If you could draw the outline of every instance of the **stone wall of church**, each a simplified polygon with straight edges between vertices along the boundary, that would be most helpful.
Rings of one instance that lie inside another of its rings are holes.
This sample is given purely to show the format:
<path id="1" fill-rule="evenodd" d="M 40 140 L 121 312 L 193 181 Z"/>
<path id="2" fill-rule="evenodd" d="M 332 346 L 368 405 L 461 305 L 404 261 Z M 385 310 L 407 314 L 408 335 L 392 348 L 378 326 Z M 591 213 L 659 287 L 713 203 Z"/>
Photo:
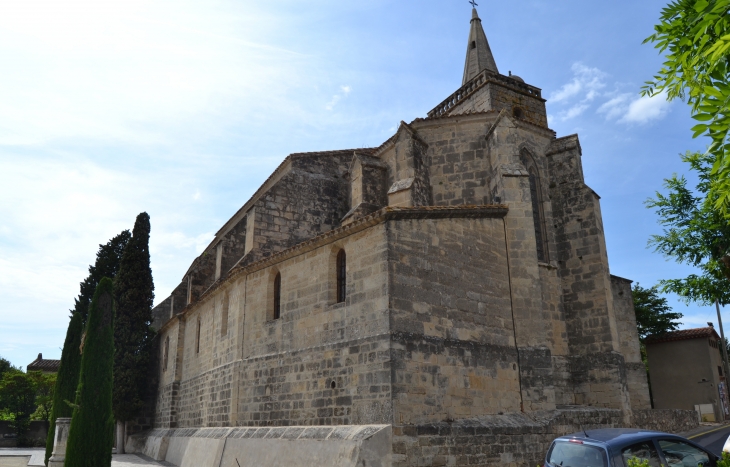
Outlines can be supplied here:
<path id="1" fill-rule="evenodd" d="M 583 181 L 580 146 L 576 136 L 554 140 L 548 153 L 550 177 L 550 191 L 556 235 L 558 269 L 562 284 L 568 347 L 570 352 L 570 364 L 576 404 L 600 406 L 628 410 L 630 406 L 630 397 L 624 356 L 620 352 L 617 324 L 613 301 L 613 296 L 598 196 Z"/>
<path id="2" fill-rule="evenodd" d="M 506 110 L 509 115 L 535 125 L 547 128 L 548 124 L 545 102 L 540 96 L 540 90 L 506 76 L 487 73 L 487 79 L 484 85 L 449 110 L 448 114 L 453 116 L 486 111 L 497 111 Z"/>
<path id="3" fill-rule="evenodd" d="M 353 157 L 353 151 L 349 150 L 308 156 L 300 155 L 291 155 L 291 171 L 257 200 L 252 210 L 254 217 L 253 240 L 253 255 L 245 260 L 247 264 L 296 245 L 339 226 L 342 219 L 349 210 L 350 185 L 345 176 Z"/>
<path id="4" fill-rule="evenodd" d="M 499 218 L 477 219 L 439 219 L 407 220 L 389 223 L 391 258 L 391 318 L 393 337 L 393 398 L 395 422 L 401 424 L 419 424 L 463 418 L 480 414 L 520 411 L 520 392 L 517 351 L 515 347 L 503 221 Z"/>
<path id="5" fill-rule="evenodd" d="M 616 316 L 620 346 L 620 350 L 626 362 L 627 380 L 632 410 L 642 410 L 651 408 L 646 367 L 642 361 L 634 307 L 631 288 L 631 281 L 617 276 L 611 276 L 614 309 Z"/>

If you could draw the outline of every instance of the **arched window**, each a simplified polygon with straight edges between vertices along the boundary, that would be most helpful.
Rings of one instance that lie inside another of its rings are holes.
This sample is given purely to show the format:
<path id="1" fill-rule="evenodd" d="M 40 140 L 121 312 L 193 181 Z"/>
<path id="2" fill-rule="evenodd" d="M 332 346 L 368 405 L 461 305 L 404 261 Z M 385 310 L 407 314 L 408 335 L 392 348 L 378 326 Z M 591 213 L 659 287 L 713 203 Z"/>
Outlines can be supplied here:
<path id="1" fill-rule="evenodd" d="M 543 208 L 542 191 L 540 181 L 539 173 L 533 157 L 528 151 L 523 150 L 520 155 L 521 160 L 528 172 L 529 178 L 529 185 L 532 208 L 534 228 L 538 261 L 543 262 L 548 262 L 548 250 L 547 233 L 545 227 Z"/>
<path id="2" fill-rule="evenodd" d="M 281 312 L 281 275 L 278 271 L 274 280 L 273 289 L 273 319 L 275 320 L 280 318 Z"/>
<path id="3" fill-rule="evenodd" d="M 229 292 L 226 290 L 223 300 L 221 308 L 221 336 L 226 336 L 228 332 L 229 308 Z"/>
<path id="4" fill-rule="evenodd" d="M 196 354 L 199 353 L 200 349 L 200 345 L 201 327 L 201 322 L 200 318 L 198 318 L 197 323 L 196 343 Z"/>
<path id="5" fill-rule="evenodd" d="M 345 302 L 346 298 L 346 253 L 344 249 L 338 251 L 336 263 L 337 279 L 337 303 Z"/>
<path id="6" fill-rule="evenodd" d="M 163 372 L 167 371 L 168 367 L 169 353 L 169 347 L 170 339 L 168 335 L 165 340 L 163 351 Z"/>

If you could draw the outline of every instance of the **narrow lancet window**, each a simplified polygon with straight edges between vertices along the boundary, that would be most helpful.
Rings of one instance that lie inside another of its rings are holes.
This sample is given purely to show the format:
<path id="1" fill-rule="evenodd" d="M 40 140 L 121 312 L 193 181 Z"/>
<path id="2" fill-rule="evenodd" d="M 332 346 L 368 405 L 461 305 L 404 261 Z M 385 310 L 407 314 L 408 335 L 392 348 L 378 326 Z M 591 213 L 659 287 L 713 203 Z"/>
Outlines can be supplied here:
<path id="1" fill-rule="evenodd" d="M 281 306 L 281 274 L 277 273 L 274 280 L 273 315 L 273 319 L 275 320 L 280 318 Z"/>
<path id="2" fill-rule="evenodd" d="M 337 272 L 337 303 L 345 302 L 346 298 L 346 254 L 344 249 L 340 250 L 337 256 L 336 266 Z"/>
<path id="3" fill-rule="evenodd" d="M 169 353 L 169 346 L 170 340 L 168 335 L 165 340 L 163 351 L 163 372 L 167 371 L 168 367 Z"/>
<path id="4" fill-rule="evenodd" d="M 197 322 L 197 326 L 196 345 L 196 354 L 199 353 L 200 349 L 200 345 L 201 327 L 201 322 L 200 318 L 198 318 Z"/>
<path id="5" fill-rule="evenodd" d="M 547 234 L 544 217 L 542 192 L 539 174 L 534 158 L 527 150 L 522 150 L 520 154 L 520 158 L 528 172 L 529 180 L 529 186 L 535 236 L 537 255 L 537 261 L 545 263 L 549 261 Z"/>
<path id="6" fill-rule="evenodd" d="M 539 182 L 534 168 L 529 169 L 529 180 L 534 226 L 538 261 L 543 262 L 547 262 L 547 245 L 542 218 L 542 209 L 540 201 Z"/>

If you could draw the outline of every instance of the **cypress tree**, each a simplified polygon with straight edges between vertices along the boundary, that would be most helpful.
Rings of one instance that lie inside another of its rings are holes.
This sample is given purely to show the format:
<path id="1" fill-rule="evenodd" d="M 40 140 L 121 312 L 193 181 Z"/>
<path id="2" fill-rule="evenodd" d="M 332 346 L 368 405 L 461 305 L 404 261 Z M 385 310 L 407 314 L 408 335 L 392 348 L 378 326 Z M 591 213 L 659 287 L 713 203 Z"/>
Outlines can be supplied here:
<path id="1" fill-rule="evenodd" d="M 52 454 L 55 435 L 55 425 L 57 417 L 72 417 L 72 407 L 65 401 L 71 401 L 75 399 L 81 361 L 80 344 L 84 326 L 87 320 L 90 304 L 96 289 L 101 279 L 105 277 L 114 278 L 117 273 L 123 252 L 132 235 L 128 230 L 124 230 L 104 245 L 100 244 L 96 257 L 95 264 L 88 267 L 89 275 L 80 284 L 80 294 L 75 300 L 63 348 L 58 376 L 54 393 L 53 404 L 49 421 L 49 429 L 46 444 L 45 464 L 48 465 L 48 460 Z"/>
<path id="2" fill-rule="evenodd" d="M 58 417 L 72 417 L 73 408 L 65 401 L 74 401 L 76 392 L 81 362 L 80 346 L 83 329 L 81 314 L 77 313 L 72 313 L 65 340 L 53 398 L 53 403 L 49 420 L 49 427 L 46 445 L 45 464 L 47 465 L 53 451 L 55 435 L 55 422 Z"/>
<path id="3" fill-rule="evenodd" d="M 112 411 L 113 359 L 114 355 L 113 332 L 114 321 L 113 284 L 111 279 L 105 278 L 100 281 L 92 301 L 82 346 L 81 369 L 69 433 L 64 467 L 111 467 L 111 452 L 113 444 L 114 421 Z"/>
<path id="4" fill-rule="evenodd" d="M 154 292 L 149 250 L 150 222 L 148 213 L 142 213 L 137 216 L 131 239 L 124 251 L 119 270 L 114 282 L 114 292 L 117 314 L 114 332 L 114 341 L 115 345 L 113 410 L 117 422 L 124 423 L 136 416 L 142 408 L 147 390 L 148 369 L 151 361 L 151 344 L 155 333 L 151 327 Z M 118 441 L 118 450 L 123 452 L 123 445 L 119 446 L 123 439 Z"/>
<path id="5" fill-rule="evenodd" d="M 114 279 L 119 269 L 123 252 L 131 237 L 129 230 L 124 230 L 104 245 L 99 244 L 99 249 L 96 256 L 95 264 L 89 266 L 89 275 L 80 285 L 80 293 L 75 302 L 74 312 L 80 313 L 82 319 L 82 323 L 85 324 L 87 319 L 90 303 L 97 287 L 102 278 L 107 277 Z"/>

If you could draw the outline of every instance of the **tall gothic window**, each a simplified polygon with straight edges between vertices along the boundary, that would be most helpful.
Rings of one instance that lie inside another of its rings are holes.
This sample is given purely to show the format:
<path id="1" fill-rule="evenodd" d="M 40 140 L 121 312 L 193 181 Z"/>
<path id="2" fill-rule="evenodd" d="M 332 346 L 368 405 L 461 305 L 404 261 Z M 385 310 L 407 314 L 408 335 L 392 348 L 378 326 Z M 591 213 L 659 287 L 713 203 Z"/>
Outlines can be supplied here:
<path id="1" fill-rule="evenodd" d="M 336 264 L 337 276 L 337 303 L 345 302 L 346 298 L 346 254 L 344 248 L 338 252 Z"/>
<path id="2" fill-rule="evenodd" d="M 201 322 L 200 318 L 198 318 L 197 323 L 196 342 L 196 354 L 199 353 L 200 349 L 200 345 L 201 327 Z"/>
<path id="3" fill-rule="evenodd" d="M 163 372 L 167 371 L 168 367 L 169 353 L 169 347 L 170 339 L 168 335 L 165 340 L 163 351 Z"/>
<path id="4" fill-rule="evenodd" d="M 531 154 L 524 149 L 520 155 L 523 163 L 528 171 L 529 177 L 529 184 L 532 209 L 538 262 L 548 262 L 548 249 L 547 234 L 545 226 L 543 210 L 542 193 L 539 175 L 535 162 Z"/>
<path id="5" fill-rule="evenodd" d="M 228 332 L 229 310 L 229 292 L 225 292 L 223 302 L 221 308 L 221 336 L 226 336 Z"/>
<path id="6" fill-rule="evenodd" d="M 280 318 L 281 312 L 281 275 L 278 271 L 274 280 L 273 289 L 273 319 L 275 320 Z"/>

